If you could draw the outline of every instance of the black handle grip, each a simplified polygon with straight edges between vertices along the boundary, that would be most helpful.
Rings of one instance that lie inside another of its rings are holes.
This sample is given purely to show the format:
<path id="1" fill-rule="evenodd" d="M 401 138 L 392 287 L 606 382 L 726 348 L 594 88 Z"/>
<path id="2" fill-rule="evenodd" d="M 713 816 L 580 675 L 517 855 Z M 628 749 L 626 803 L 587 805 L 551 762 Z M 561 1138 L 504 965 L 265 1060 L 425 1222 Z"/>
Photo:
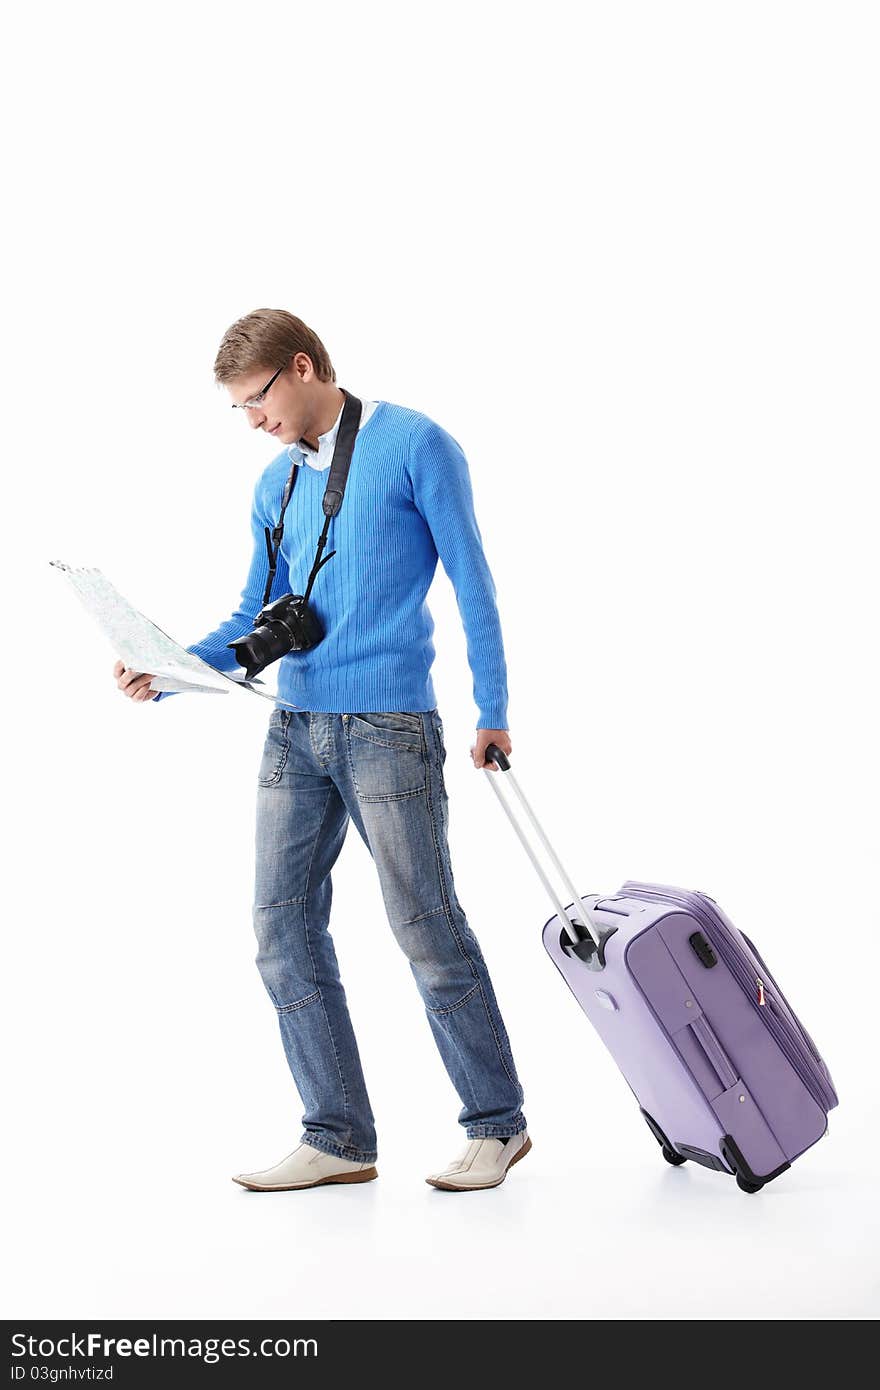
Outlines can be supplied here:
<path id="1" fill-rule="evenodd" d="M 497 764 L 501 770 L 509 770 L 510 764 L 506 754 L 494 743 L 490 743 L 487 747 L 484 754 L 486 761 L 490 761 Z"/>

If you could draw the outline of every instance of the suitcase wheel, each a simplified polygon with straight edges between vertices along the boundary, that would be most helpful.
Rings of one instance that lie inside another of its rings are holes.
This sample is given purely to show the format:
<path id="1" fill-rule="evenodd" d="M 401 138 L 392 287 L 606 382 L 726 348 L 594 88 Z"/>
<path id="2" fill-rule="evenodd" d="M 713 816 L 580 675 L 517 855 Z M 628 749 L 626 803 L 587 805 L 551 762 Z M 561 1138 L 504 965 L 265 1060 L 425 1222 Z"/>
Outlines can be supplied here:
<path id="1" fill-rule="evenodd" d="M 675 1166 L 678 1166 L 685 1163 L 687 1160 L 685 1156 L 670 1148 L 668 1145 L 664 1144 L 661 1151 L 666 1161 Z"/>
<path id="2" fill-rule="evenodd" d="M 645 1110 L 640 1107 L 641 1112 L 649 1128 L 660 1145 L 664 1157 L 671 1165 L 678 1166 L 686 1162 L 686 1157 L 676 1150 L 655 1120 Z"/>
<path id="3" fill-rule="evenodd" d="M 770 1181 L 789 1168 L 790 1164 L 786 1162 L 774 1171 L 761 1177 L 751 1171 L 747 1162 L 733 1139 L 730 1135 L 726 1135 L 721 1145 L 722 1155 L 735 1174 L 738 1187 L 745 1193 L 753 1194 L 759 1192 Z"/>
<path id="4" fill-rule="evenodd" d="M 764 1184 L 751 1182 L 738 1173 L 736 1176 L 736 1181 L 739 1188 L 744 1192 L 753 1194 L 762 1190 Z"/>

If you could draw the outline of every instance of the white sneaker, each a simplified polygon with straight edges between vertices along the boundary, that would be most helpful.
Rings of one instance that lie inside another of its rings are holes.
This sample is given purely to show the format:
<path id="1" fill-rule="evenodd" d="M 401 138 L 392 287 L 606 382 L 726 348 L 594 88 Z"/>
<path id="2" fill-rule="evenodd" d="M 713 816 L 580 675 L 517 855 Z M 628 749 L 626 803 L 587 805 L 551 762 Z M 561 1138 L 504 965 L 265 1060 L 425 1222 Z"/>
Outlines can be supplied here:
<path id="1" fill-rule="evenodd" d="M 504 1142 L 495 1138 L 471 1139 L 461 1155 L 442 1171 L 428 1176 L 425 1181 L 443 1190 L 459 1191 L 474 1190 L 496 1186 L 503 1182 L 509 1169 L 531 1149 L 531 1142 L 525 1130 Z"/>
<path id="2" fill-rule="evenodd" d="M 324 1152 L 302 1142 L 293 1152 L 275 1166 L 264 1171 L 240 1174 L 232 1177 L 233 1181 L 255 1191 L 279 1191 L 310 1187 L 332 1183 L 357 1183 L 370 1181 L 378 1176 L 376 1166 L 363 1162 L 352 1162 Z"/>

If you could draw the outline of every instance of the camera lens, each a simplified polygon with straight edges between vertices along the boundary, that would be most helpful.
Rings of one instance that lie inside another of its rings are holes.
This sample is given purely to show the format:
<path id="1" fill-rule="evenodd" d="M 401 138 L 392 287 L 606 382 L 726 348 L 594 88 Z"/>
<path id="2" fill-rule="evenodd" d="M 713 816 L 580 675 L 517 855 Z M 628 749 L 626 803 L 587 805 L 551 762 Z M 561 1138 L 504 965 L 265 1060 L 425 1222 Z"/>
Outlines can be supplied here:
<path id="1" fill-rule="evenodd" d="M 305 650 L 317 644 L 324 635 L 322 625 L 301 595 L 287 594 L 276 600 L 257 615 L 255 628 L 248 634 L 226 645 L 234 651 L 238 664 L 245 668 L 246 679 L 250 680 L 275 661 L 292 651 Z"/>
<path id="2" fill-rule="evenodd" d="M 282 621 L 273 621 L 254 629 L 251 633 L 228 644 L 235 654 L 238 664 L 245 668 L 246 679 L 251 680 L 268 666 L 291 650 L 292 640 L 290 631 Z"/>

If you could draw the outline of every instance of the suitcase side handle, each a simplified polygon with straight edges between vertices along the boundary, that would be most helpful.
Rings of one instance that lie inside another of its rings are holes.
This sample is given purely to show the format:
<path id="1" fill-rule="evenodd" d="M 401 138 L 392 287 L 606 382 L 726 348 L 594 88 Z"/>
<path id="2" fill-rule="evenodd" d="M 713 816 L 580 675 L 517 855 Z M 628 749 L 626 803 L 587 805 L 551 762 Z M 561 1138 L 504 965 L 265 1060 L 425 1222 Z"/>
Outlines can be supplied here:
<path id="1" fill-rule="evenodd" d="M 501 793 L 498 783 L 502 779 L 488 768 L 484 770 L 516 833 L 556 907 L 561 922 L 573 945 L 579 945 L 584 939 L 582 933 L 577 930 L 575 923 L 584 927 L 600 952 L 608 932 L 595 923 L 584 906 L 581 898 L 529 804 L 512 772 L 509 758 L 496 744 L 490 743 L 484 753 L 485 762 L 494 762 L 503 774 L 503 779 L 511 787 L 560 876 L 566 891 L 571 898 L 574 917 L 569 917 L 569 913 L 544 870 L 512 810 L 506 796 Z"/>

